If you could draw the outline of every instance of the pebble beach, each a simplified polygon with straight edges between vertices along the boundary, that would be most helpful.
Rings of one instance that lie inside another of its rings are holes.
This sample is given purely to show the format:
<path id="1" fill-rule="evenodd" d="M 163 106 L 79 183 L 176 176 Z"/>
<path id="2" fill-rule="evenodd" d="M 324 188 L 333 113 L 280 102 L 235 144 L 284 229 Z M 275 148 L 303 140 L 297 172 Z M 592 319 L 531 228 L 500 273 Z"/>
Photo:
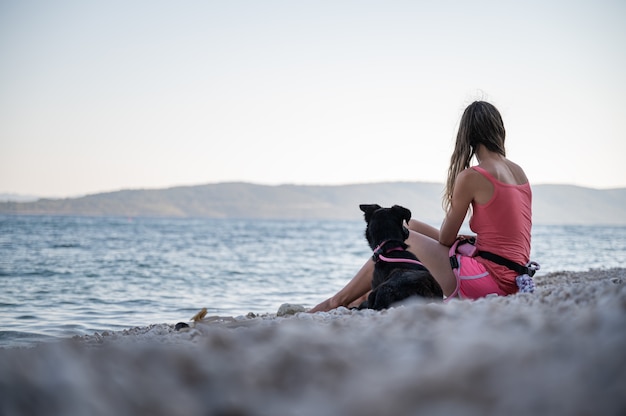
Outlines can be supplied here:
<path id="1" fill-rule="evenodd" d="M 99 333 L 22 348 L 0 349 L 0 415 L 208 415 L 530 415 L 626 415 L 626 268 L 574 272 L 555 272 L 536 277 L 537 292 L 503 297 L 490 297 L 475 301 L 455 300 L 445 304 L 410 301 L 385 311 L 354 311 L 342 308 L 328 312 L 311 314 L 304 311 L 312 305 L 283 305 L 276 314 L 251 314 L 235 317 L 208 316 L 196 323 L 180 317 L 190 327 L 177 330 L 173 322 Z"/>

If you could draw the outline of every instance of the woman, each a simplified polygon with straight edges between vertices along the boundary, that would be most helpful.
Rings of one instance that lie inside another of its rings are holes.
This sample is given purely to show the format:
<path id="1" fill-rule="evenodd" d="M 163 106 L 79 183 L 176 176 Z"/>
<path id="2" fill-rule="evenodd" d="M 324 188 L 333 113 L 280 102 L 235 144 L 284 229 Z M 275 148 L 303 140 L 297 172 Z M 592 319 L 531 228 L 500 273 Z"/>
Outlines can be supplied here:
<path id="1" fill-rule="evenodd" d="M 442 288 L 445 295 L 449 296 L 458 291 L 461 297 L 475 299 L 491 294 L 506 295 L 518 292 L 516 277 L 518 273 L 506 267 L 480 257 L 461 257 L 460 276 L 459 284 L 450 264 L 449 250 L 457 238 L 459 230 L 471 205 L 472 213 L 470 227 L 476 235 L 476 248 L 480 251 L 488 251 L 522 265 L 528 264 L 530 253 L 531 215 L 531 189 L 523 169 L 505 157 L 505 129 L 499 112 L 492 104 L 478 100 L 466 108 L 461 119 L 454 150 L 449 168 L 444 201 L 446 216 L 439 230 L 424 223 L 413 219 L 409 222 L 410 235 L 407 241 L 409 248 L 429 270 Z M 357 305 L 370 290 L 374 264 L 371 258 L 347 285 L 336 294 L 313 308 L 310 312 L 326 311 L 341 306 Z M 473 156 L 478 160 L 478 166 L 469 167 Z"/>

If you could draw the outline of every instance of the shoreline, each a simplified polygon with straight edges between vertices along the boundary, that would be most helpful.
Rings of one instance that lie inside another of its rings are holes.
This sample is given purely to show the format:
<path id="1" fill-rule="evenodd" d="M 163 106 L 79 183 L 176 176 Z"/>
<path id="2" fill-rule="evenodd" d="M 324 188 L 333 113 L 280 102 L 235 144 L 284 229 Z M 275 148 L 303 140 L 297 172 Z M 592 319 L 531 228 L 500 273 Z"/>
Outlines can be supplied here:
<path id="1" fill-rule="evenodd" d="M 127 415 L 149 412 L 156 415 L 219 414 L 265 415 L 278 414 L 333 414 L 352 415 L 425 413 L 433 415 L 538 414 L 562 415 L 581 414 L 619 415 L 626 411 L 626 329 L 626 268 L 569 272 L 556 272 L 536 277 L 536 293 L 480 299 L 476 301 L 454 300 L 447 304 L 412 302 L 384 311 L 353 311 L 343 308 L 324 313 L 277 316 L 273 314 L 206 318 L 187 329 L 176 331 L 173 323 L 99 333 L 26 348 L 0 349 L 0 390 L 4 399 L 0 403 L 0 414 L 50 414 L 109 414 Z"/>

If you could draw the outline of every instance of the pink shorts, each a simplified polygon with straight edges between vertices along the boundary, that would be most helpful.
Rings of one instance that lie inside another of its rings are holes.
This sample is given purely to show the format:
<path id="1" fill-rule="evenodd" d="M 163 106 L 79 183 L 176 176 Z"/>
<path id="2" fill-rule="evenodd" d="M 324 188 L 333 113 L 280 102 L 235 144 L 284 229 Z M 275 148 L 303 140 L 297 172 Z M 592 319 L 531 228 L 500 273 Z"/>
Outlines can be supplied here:
<path id="1" fill-rule="evenodd" d="M 486 269 L 484 265 L 472 257 L 457 255 L 457 259 L 459 262 L 459 294 L 461 298 L 476 299 L 492 294 L 504 296 L 508 295 L 498 285 L 496 281 Z"/>

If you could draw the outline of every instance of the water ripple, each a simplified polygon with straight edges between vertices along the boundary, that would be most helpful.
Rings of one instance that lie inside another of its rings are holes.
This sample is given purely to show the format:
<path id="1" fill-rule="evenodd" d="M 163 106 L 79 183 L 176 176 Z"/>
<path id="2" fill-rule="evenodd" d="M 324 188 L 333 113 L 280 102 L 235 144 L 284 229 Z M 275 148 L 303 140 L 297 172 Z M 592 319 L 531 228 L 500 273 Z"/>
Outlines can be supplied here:
<path id="1" fill-rule="evenodd" d="M 284 302 L 299 303 L 311 306 L 341 288 L 370 255 L 370 250 L 363 239 L 363 221 L 273 221 L 174 219 L 136 219 L 131 222 L 118 218 L 96 218 L 17 216 L 0 217 L 0 313 L 5 331 L 0 340 L 1 347 L 13 333 L 40 336 L 66 336 L 94 330 L 110 330 L 161 322 L 186 321 L 204 306 L 211 314 L 232 315 L 273 312 Z M 626 227 L 537 226 L 533 230 L 533 259 L 542 264 L 542 273 L 560 270 L 587 270 L 593 268 L 626 267 Z"/>

